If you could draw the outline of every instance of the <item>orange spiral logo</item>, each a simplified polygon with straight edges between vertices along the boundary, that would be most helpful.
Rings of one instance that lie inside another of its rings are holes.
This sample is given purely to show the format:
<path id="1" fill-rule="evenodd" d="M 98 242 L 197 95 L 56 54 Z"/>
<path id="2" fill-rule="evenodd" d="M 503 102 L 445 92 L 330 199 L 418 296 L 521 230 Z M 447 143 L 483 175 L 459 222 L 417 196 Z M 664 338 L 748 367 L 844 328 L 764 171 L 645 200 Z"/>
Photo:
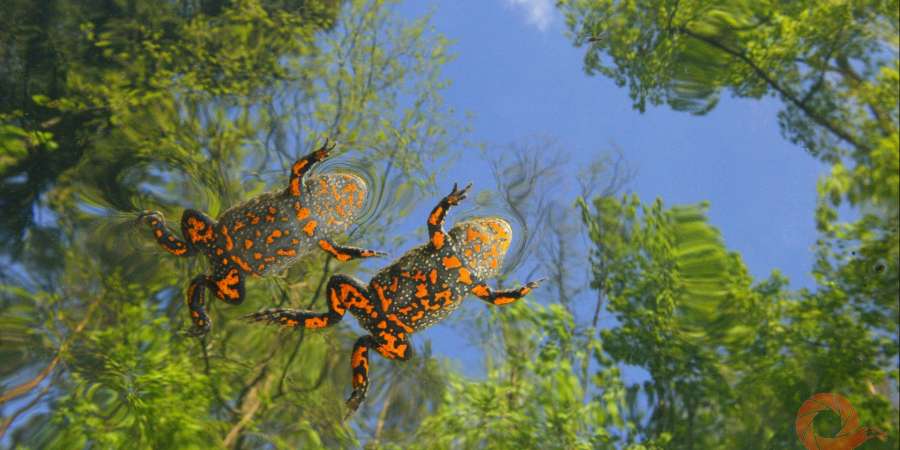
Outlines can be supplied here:
<path id="1" fill-rule="evenodd" d="M 831 393 L 820 393 L 814 395 L 802 404 L 797 414 L 795 425 L 798 438 L 808 450 L 852 450 L 873 437 L 885 440 L 884 433 L 869 427 L 861 427 L 857 413 L 847 399 L 837 394 Z M 833 437 L 824 437 L 817 435 L 813 427 L 813 422 L 818 412 L 829 410 L 838 415 L 841 421 L 841 430 Z"/>

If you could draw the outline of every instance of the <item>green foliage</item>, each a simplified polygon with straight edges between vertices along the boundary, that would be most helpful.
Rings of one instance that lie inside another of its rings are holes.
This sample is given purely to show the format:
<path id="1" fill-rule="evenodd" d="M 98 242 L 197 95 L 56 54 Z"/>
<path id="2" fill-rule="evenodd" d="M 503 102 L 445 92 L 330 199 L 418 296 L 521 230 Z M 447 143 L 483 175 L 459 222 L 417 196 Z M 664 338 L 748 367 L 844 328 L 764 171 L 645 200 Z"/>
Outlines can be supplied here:
<path id="1" fill-rule="evenodd" d="M 769 94 L 779 95 L 793 109 L 784 117 L 787 132 L 815 153 L 828 150 L 814 148 L 814 143 L 828 134 L 855 145 L 863 142 L 853 125 L 864 121 L 888 135 L 897 116 L 895 103 L 873 94 L 895 91 L 896 62 L 897 2 L 759 2 L 727 0 L 713 2 L 679 1 L 645 2 L 630 0 L 576 1 L 559 1 L 576 44 L 586 46 L 585 71 L 609 76 L 622 86 L 627 83 L 636 106 L 643 111 L 648 101 L 652 104 L 668 103 L 677 109 L 703 114 L 713 108 L 722 90 L 729 89 L 737 96 L 757 98 Z"/>
<path id="2" fill-rule="evenodd" d="M 344 327 L 325 333 L 286 333 L 241 323 L 239 316 L 269 305 L 295 304 L 304 308 L 322 308 L 322 282 L 335 272 L 334 262 L 317 254 L 282 275 L 248 283 L 249 300 L 240 307 L 211 306 L 215 332 L 205 342 L 185 337 L 184 287 L 188 279 L 206 270 L 202 261 L 171 258 L 155 247 L 146 229 L 132 225 L 136 209 L 160 209 L 176 224 L 182 208 L 193 207 L 216 215 L 238 201 L 285 184 L 291 163 L 328 137 L 341 143 L 336 158 L 367 176 L 371 190 L 370 218 L 348 237 L 383 247 L 392 224 L 415 206 L 430 185 L 455 126 L 448 118 L 437 92 L 444 87 L 439 68 L 446 60 L 446 42 L 427 28 L 427 18 L 407 23 L 392 15 L 390 1 L 308 2 L 242 0 L 233 2 L 176 3 L 134 2 L 101 6 L 78 3 L 74 17 L 47 16 L 78 50 L 59 62 L 64 89 L 3 106 L 14 112 L 3 115 L 3 212 L 36 208 L 52 218 L 39 226 L 19 213 L 18 226 L 5 230 L 22 237 L 16 259 L 1 272 L 0 308 L 3 312 L 2 373 L 4 413 L 0 433 L 16 447 L 59 448 L 82 445 L 108 448 L 343 447 L 358 445 L 361 436 L 373 433 L 368 423 L 341 423 L 343 403 L 349 384 L 347 357 L 355 335 Z M 408 428 L 418 424 L 416 411 L 440 399 L 441 373 L 432 358 L 410 366 L 418 379 L 434 379 L 419 391 L 395 388 L 390 377 L 370 395 L 369 409 L 390 398 L 392 412 L 409 415 Z M 91 116 L 77 125 L 79 137 L 38 126 L 44 112 L 71 125 L 74 117 Z M 7 61 L 40 57 L 16 46 L 18 37 L 9 35 Z M 25 85 L 40 92 L 44 85 L 31 79 Z M 373 362 L 376 371 L 387 371 L 387 362 Z M 340 267 L 353 274 L 356 264 Z M 60 159 L 45 158 L 53 150 Z"/>
<path id="3" fill-rule="evenodd" d="M 609 298 L 608 308 L 620 325 L 602 331 L 604 349 L 612 361 L 645 368 L 651 380 L 638 387 L 653 411 L 647 425 L 638 427 L 632 439 L 671 438 L 668 448 L 796 448 L 793 425 L 797 409 L 810 396 L 819 392 L 838 392 L 850 399 L 865 424 L 887 431 L 894 445 L 897 441 L 896 405 L 891 406 L 888 390 L 875 391 L 875 384 L 888 386 L 897 371 L 886 369 L 897 351 L 880 332 L 865 321 L 865 312 L 847 303 L 835 289 L 793 293 L 786 291 L 787 281 L 776 272 L 770 278 L 754 285 L 739 255 L 727 251 L 716 230 L 707 223 L 702 206 L 663 208 L 661 201 L 645 206 L 634 196 L 620 199 L 597 198 L 592 209 L 582 201 L 582 213 L 595 249 L 592 253 L 593 287 L 604 290 Z"/>
<path id="4" fill-rule="evenodd" d="M 422 423 L 415 448 L 544 448 L 577 449 L 603 448 L 625 444 L 622 448 L 635 449 L 655 448 L 668 442 L 666 437 L 646 441 L 641 445 L 623 442 L 618 432 L 627 422 L 620 411 L 634 407 L 634 397 L 629 398 L 617 368 L 605 367 L 584 384 L 580 378 L 582 358 L 584 354 L 600 359 L 604 358 L 600 342 L 576 326 L 574 317 L 558 303 L 546 307 L 530 302 L 520 302 L 491 317 L 489 326 L 493 328 L 514 327 L 513 335 L 507 344 L 516 347 L 514 355 L 508 355 L 489 368 L 486 379 L 467 380 L 457 376 L 449 379 L 449 388 L 440 407 Z"/>
<path id="5" fill-rule="evenodd" d="M 838 218 L 835 208 L 845 201 L 862 210 L 863 219 L 852 224 L 846 236 L 832 236 L 835 247 L 855 242 L 863 248 L 875 245 L 866 240 L 882 233 L 897 233 L 900 166 L 900 65 L 897 36 L 900 31 L 900 3 L 895 1 L 799 2 L 768 2 L 729 0 L 710 2 L 612 0 L 596 1 L 560 1 L 576 45 L 586 47 L 584 63 L 587 73 L 600 73 L 629 88 L 636 107 L 643 111 L 647 104 L 667 103 L 675 109 L 702 114 L 712 109 L 724 89 L 739 97 L 758 98 L 769 95 L 779 98 L 785 105 L 778 118 L 784 135 L 833 167 L 830 175 L 821 181 L 819 192 L 823 199 L 817 218 L 820 229 L 828 234 Z M 897 247 L 879 256 L 896 262 Z"/>
<path id="6" fill-rule="evenodd" d="M 674 442 L 689 446 L 705 438 L 725 447 L 791 445 L 790 432 L 775 425 L 792 421 L 791 412 L 813 392 L 837 391 L 845 395 L 873 425 L 888 430 L 896 447 L 896 408 L 884 400 L 897 385 L 900 230 L 900 95 L 898 45 L 900 6 L 897 1 L 799 2 L 756 2 L 733 0 L 710 2 L 608 0 L 598 1 L 559 1 L 576 45 L 585 47 L 584 70 L 605 75 L 628 87 L 637 109 L 664 102 L 675 109 L 702 115 L 714 108 L 724 90 L 743 98 L 777 97 L 785 105 L 778 117 L 784 136 L 831 166 L 831 173 L 819 182 L 816 221 L 820 234 L 813 273 L 819 287 L 813 292 L 787 293 L 780 275 L 753 286 L 736 254 L 722 258 L 723 250 L 695 252 L 695 265 L 679 255 L 681 225 L 639 245 L 620 242 L 605 232 L 623 230 L 628 239 L 641 239 L 649 231 L 679 223 L 678 211 L 662 214 L 656 206 L 643 210 L 644 224 L 639 226 L 636 200 L 597 199 L 593 213 L 584 215 L 596 246 L 593 264 L 595 288 L 609 292 L 611 310 L 617 310 L 624 327 L 606 332 L 606 346 L 613 355 L 649 367 L 655 385 L 663 385 L 649 433 L 673 432 Z M 719 245 L 699 227 L 695 231 L 708 251 Z M 689 373 L 693 381 L 672 386 L 663 382 L 676 375 Z M 849 203 L 856 218 L 848 221 L 837 212 L 839 206 Z M 687 354 L 697 359 L 686 367 L 666 367 L 683 363 Z M 722 384 L 702 385 L 719 376 Z M 724 423 L 714 417 L 737 417 Z M 729 429 L 727 435 L 708 430 Z"/>
<path id="7" fill-rule="evenodd" d="M 247 96 L 288 75 L 281 58 L 312 52 L 312 33 L 332 26 L 339 4 L 335 1 L 265 1 L 91 2 L 52 0 L 37 5 L 30 1 L 11 1 L 0 21 L 0 100 L 0 207 L 16 214 L 5 214 L 0 223 L 0 236 L 17 244 L 33 225 L 33 208 L 40 207 L 39 197 L 60 182 L 99 184 L 121 210 L 135 207 L 128 198 L 135 194 L 130 171 L 146 164 L 170 161 L 184 162 L 197 148 L 156 148 L 154 135 L 145 135 L 143 146 L 123 139 L 117 134 L 154 116 L 152 111 L 175 103 Z M 20 244 L 3 250 L 17 255 Z M 156 136 L 172 129 L 161 129 Z"/>
<path id="8" fill-rule="evenodd" d="M 210 408 L 209 382 L 205 375 L 197 371 L 187 348 L 168 327 L 166 318 L 154 316 L 143 301 L 130 298 L 121 292 L 103 292 L 104 301 L 119 302 L 111 316 L 130 325 L 125 327 L 111 327 L 86 333 L 68 358 L 67 393 L 58 399 L 58 413 L 53 416 L 50 424 L 56 431 L 51 434 L 44 430 L 47 441 L 28 439 L 38 448 L 69 448 L 76 443 L 83 445 L 90 443 L 108 448 L 136 447 L 151 448 L 206 447 L 217 445 L 216 434 L 225 428 L 227 424 L 206 416 Z M 141 290 L 134 289 L 126 292 L 132 295 Z"/>

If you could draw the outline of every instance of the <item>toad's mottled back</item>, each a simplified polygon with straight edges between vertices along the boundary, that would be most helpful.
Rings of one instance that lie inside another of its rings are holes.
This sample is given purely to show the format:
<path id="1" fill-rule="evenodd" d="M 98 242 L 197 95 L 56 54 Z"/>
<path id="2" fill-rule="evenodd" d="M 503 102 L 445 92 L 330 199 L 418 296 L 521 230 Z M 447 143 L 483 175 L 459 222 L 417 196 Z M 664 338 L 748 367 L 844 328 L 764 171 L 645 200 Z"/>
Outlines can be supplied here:
<path id="1" fill-rule="evenodd" d="M 287 309 L 270 309 L 250 315 L 251 320 L 277 323 L 289 327 L 322 328 L 338 323 L 348 310 L 370 334 L 357 339 L 351 359 L 354 389 L 347 403 L 350 413 L 354 412 L 365 397 L 368 386 L 368 349 L 373 348 L 385 358 L 407 360 L 411 354 L 409 335 L 442 320 L 458 307 L 469 292 L 494 305 L 510 303 L 524 296 L 537 286 L 538 282 L 530 282 L 520 288 L 494 292 L 484 282 L 498 274 L 512 238 L 512 229 L 506 221 L 497 217 L 480 217 L 458 223 L 448 233 L 443 230 L 444 218 L 450 207 L 464 199 L 470 186 L 460 191 L 454 186 L 454 190 L 434 208 L 428 219 L 429 242 L 413 249 L 377 273 L 367 287 L 353 277 L 334 275 L 328 283 L 327 292 L 329 312 L 317 313 Z"/>
<path id="2" fill-rule="evenodd" d="M 499 266 L 511 240 L 511 229 L 508 223 L 500 218 L 479 218 L 457 224 L 449 233 L 440 248 L 433 242 L 414 248 L 394 263 L 378 272 L 369 283 L 382 305 L 387 317 L 396 316 L 414 331 L 423 329 L 443 319 L 458 307 L 465 296 L 484 280 L 491 278 L 499 271 Z M 361 319 L 363 326 L 368 328 L 365 320 Z"/>

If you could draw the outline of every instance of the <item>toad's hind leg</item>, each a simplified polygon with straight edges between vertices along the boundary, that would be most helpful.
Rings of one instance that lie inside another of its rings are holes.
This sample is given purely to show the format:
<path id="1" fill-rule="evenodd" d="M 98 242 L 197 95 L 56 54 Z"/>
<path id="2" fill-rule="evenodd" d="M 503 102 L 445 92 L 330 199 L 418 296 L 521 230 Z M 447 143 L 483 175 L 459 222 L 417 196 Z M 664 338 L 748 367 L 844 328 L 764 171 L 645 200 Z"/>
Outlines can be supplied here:
<path id="1" fill-rule="evenodd" d="M 214 220 L 203 213 L 192 209 L 188 209 L 183 212 L 181 222 L 182 234 L 191 246 L 199 250 L 208 250 L 212 248 L 217 239 L 216 224 Z"/>
<path id="2" fill-rule="evenodd" d="M 369 349 L 376 346 L 375 339 L 370 335 L 359 337 L 354 345 L 351 356 L 352 384 L 353 389 L 350 396 L 346 402 L 346 406 L 348 410 L 344 420 L 350 417 L 358 408 L 361 403 L 365 400 L 368 388 L 369 359 L 368 354 Z"/>
<path id="3" fill-rule="evenodd" d="M 187 296 L 186 301 L 190 312 L 191 320 L 194 326 L 189 333 L 196 336 L 202 336 L 209 332 L 211 326 L 211 322 L 205 310 L 206 294 L 206 289 L 212 285 L 207 275 L 198 275 L 191 281 L 187 291 Z"/>
<path id="4" fill-rule="evenodd" d="M 328 312 L 322 313 L 283 308 L 274 308 L 261 311 L 245 316 L 249 321 L 274 323 L 291 328 L 299 326 L 312 329 L 328 327 L 340 322 L 347 310 L 351 308 L 368 312 L 374 311 L 374 304 L 371 300 L 366 287 L 359 281 L 352 277 L 341 275 L 333 275 L 329 281 L 326 290 L 329 308 Z"/>
<path id="5" fill-rule="evenodd" d="M 353 390 L 346 403 L 348 411 L 344 418 L 345 420 L 351 416 L 365 399 L 369 385 L 368 381 L 369 363 L 368 353 L 369 349 L 374 349 L 385 358 L 403 361 L 408 360 L 412 354 L 409 342 L 403 334 L 396 335 L 386 332 L 380 332 L 377 337 L 369 335 L 360 337 L 354 345 L 351 357 L 352 383 Z"/>
<path id="6" fill-rule="evenodd" d="M 199 275 L 192 280 L 188 288 L 186 301 L 190 312 L 193 328 L 189 333 L 197 336 L 201 336 L 209 332 L 211 325 L 211 321 L 205 309 L 207 288 L 211 289 L 216 297 L 227 303 L 237 305 L 243 302 L 244 296 L 244 282 L 239 270 L 233 267 L 226 267 L 223 271 L 213 276 Z"/>

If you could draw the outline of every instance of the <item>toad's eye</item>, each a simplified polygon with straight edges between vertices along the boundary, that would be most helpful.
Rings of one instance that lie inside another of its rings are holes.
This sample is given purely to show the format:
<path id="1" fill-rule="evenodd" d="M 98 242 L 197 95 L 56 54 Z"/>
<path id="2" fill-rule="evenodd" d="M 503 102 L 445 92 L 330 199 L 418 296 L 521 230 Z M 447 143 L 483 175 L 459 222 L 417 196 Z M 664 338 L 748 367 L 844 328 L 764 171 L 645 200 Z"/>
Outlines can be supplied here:
<path id="1" fill-rule="evenodd" d="M 504 219 L 497 217 L 478 217 L 457 223 L 449 233 L 452 238 L 457 245 L 467 265 L 473 268 L 479 278 L 490 278 L 499 273 L 504 257 L 508 250 L 512 239 L 512 230 L 510 224 Z"/>

